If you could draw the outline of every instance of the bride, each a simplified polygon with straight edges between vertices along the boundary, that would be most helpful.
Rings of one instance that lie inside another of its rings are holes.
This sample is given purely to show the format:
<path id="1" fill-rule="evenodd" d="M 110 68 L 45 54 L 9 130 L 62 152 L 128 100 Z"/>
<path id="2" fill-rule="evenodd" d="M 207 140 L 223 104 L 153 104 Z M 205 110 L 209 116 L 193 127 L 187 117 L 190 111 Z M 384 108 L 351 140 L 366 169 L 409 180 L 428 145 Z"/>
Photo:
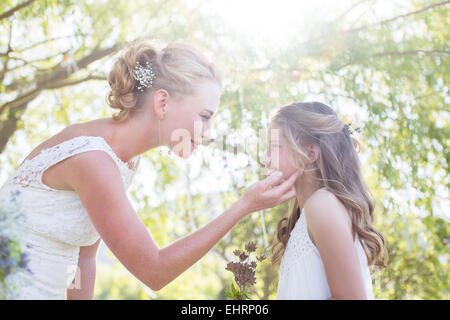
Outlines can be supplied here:
<path id="1" fill-rule="evenodd" d="M 241 219 L 252 212 L 275 206 L 296 196 L 293 185 L 297 172 L 284 181 L 281 175 L 272 174 L 267 178 L 250 186 L 239 200 L 219 216 L 197 231 L 161 249 L 157 247 L 149 232 L 132 207 L 126 193 L 138 165 L 140 154 L 158 146 L 167 146 L 180 157 L 187 158 L 200 142 L 208 137 L 211 118 L 218 108 L 221 88 L 220 76 L 214 65 L 207 60 L 202 53 L 187 45 L 173 44 L 162 50 L 157 50 L 144 40 L 128 47 L 115 63 L 108 79 L 111 88 L 107 99 L 109 106 L 121 110 L 112 117 L 71 125 L 36 147 L 24 160 L 1 188 L 0 193 L 6 194 L 19 189 L 28 218 L 26 225 L 26 240 L 31 273 L 21 271 L 13 275 L 17 283 L 29 283 L 19 288 L 18 299 L 92 299 L 96 269 L 96 254 L 101 239 L 133 275 L 153 290 L 160 290 L 201 258 Z M 182 145 L 173 139 L 174 132 L 184 132 Z M 81 285 L 74 289 L 68 289 L 76 275 Z"/>

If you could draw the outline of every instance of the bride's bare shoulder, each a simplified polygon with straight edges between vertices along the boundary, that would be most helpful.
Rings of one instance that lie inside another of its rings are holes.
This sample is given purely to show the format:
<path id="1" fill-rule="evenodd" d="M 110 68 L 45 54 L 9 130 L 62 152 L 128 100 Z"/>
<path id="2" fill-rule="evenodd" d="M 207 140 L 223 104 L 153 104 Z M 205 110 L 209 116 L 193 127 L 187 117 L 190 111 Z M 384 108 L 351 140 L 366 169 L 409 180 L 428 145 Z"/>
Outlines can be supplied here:
<path id="1" fill-rule="evenodd" d="M 107 119 L 98 119 L 90 121 L 72 124 L 65 128 L 59 133 L 57 133 L 70 138 L 70 137 L 83 136 L 83 135 L 88 136 L 100 136 L 107 137 L 110 133 L 110 129 L 107 122 Z"/>
<path id="2" fill-rule="evenodd" d="M 45 149 L 50 148 L 63 142 L 69 140 L 78 136 L 88 135 L 97 136 L 102 136 L 106 138 L 108 134 L 108 131 L 101 121 L 102 119 L 82 123 L 78 123 L 72 124 L 66 127 L 59 132 L 42 142 L 32 150 L 26 159 L 30 159 L 37 155 L 41 150 Z"/>
<path id="3" fill-rule="evenodd" d="M 89 168 L 89 166 L 102 164 L 102 170 L 116 170 L 115 165 L 109 155 L 107 155 L 101 151 L 96 152 L 92 152 L 77 154 L 76 156 L 70 157 L 52 165 L 43 173 L 42 178 L 43 183 L 54 189 L 61 190 L 73 190 L 73 187 L 70 182 L 70 175 L 77 167 L 80 171 L 84 167 Z M 37 146 L 24 160 L 29 160 L 35 157 L 44 149 L 50 148 L 63 142 L 79 136 L 87 135 L 102 136 L 101 126 L 93 127 L 91 123 L 79 123 L 70 125 Z"/>

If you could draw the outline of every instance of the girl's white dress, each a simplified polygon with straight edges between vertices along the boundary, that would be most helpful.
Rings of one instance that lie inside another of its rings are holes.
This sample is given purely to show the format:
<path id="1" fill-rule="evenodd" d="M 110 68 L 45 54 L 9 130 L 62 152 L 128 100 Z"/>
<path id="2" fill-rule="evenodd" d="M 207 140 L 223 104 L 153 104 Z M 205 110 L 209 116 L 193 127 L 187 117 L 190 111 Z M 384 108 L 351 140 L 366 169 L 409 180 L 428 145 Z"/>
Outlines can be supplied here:
<path id="1" fill-rule="evenodd" d="M 285 250 L 280 267 L 280 276 L 278 284 L 277 299 L 287 300 L 291 299 L 308 300 L 319 300 L 331 298 L 331 293 L 328 284 L 326 274 L 323 263 L 318 250 L 310 238 L 307 229 L 307 224 L 303 210 L 292 231 Z M 371 277 L 368 265 L 367 258 L 357 235 L 356 235 L 354 244 L 357 252 L 361 269 L 367 298 L 373 300 L 373 290 Z"/>
<path id="2" fill-rule="evenodd" d="M 28 266 L 32 273 L 22 270 L 12 275 L 13 279 L 12 283 L 20 284 L 14 298 L 21 299 L 66 299 L 65 293 L 76 275 L 80 246 L 88 246 L 94 244 L 100 237 L 90 219 L 77 193 L 73 191 L 56 190 L 42 183 L 42 174 L 49 167 L 67 158 L 83 152 L 98 150 L 108 153 L 118 166 L 123 180 L 125 189 L 129 187 L 136 171 L 140 156 L 135 157 L 127 163 L 122 162 L 103 138 L 96 136 L 78 136 L 41 151 L 37 156 L 24 162 L 9 178 L 0 189 L 0 195 L 7 195 L 16 190 L 20 191 L 21 203 L 26 213 L 25 238 L 29 260 Z"/>

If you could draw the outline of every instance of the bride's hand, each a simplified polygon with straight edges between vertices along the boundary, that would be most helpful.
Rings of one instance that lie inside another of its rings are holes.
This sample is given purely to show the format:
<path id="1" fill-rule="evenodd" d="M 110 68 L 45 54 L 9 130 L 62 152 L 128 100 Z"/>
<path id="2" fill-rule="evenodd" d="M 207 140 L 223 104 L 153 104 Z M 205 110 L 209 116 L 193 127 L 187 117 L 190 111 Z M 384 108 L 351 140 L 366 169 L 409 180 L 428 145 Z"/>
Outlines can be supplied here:
<path id="1" fill-rule="evenodd" d="M 294 186 L 295 181 L 298 175 L 299 171 L 295 171 L 286 181 L 282 182 L 282 175 L 276 172 L 268 176 L 267 178 L 252 185 L 245 190 L 243 195 L 239 201 L 247 214 L 253 212 L 273 207 L 293 198 L 296 194 Z"/>

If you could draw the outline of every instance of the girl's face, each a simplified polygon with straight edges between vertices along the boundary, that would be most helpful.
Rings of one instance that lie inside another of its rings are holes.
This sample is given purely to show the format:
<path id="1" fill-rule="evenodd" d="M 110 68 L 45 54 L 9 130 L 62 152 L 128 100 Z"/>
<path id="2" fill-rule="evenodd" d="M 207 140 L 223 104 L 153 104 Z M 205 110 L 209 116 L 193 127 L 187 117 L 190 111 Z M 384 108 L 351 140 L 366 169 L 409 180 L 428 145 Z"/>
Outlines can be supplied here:
<path id="1" fill-rule="evenodd" d="M 218 109 L 221 91 L 219 85 L 211 81 L 205 81 L 197 87 L 196 91 L 193 95 L 180 97 L 179 99 L 169 99 L 167 106 L 167 112 L 166 117 L 161 123 L 161 133 L 164 137 L 164 144 L 168 146 L 174 153 L 183 158 L 188 158 L 196 147 L 204 141 L 210 139 L 211 119 L 213 115 Z"/>
<path id="2" fill-rule="evenodd" d="M 297 170 L 291 160 L 289 156 L 291 152 L 289 148 L 289 144 L 283 133 L 281 128 L 277 124 L 272 122 L 269 126 L 268 131 L 267 138 L 267 142 L 268 148 L 266 153 L 261 160 L 265 167 L 269 172 L 269 174 L 274 171 L 281 171 L 283 175 L 282 176 L 285 180 L 289 177 Z"/>

